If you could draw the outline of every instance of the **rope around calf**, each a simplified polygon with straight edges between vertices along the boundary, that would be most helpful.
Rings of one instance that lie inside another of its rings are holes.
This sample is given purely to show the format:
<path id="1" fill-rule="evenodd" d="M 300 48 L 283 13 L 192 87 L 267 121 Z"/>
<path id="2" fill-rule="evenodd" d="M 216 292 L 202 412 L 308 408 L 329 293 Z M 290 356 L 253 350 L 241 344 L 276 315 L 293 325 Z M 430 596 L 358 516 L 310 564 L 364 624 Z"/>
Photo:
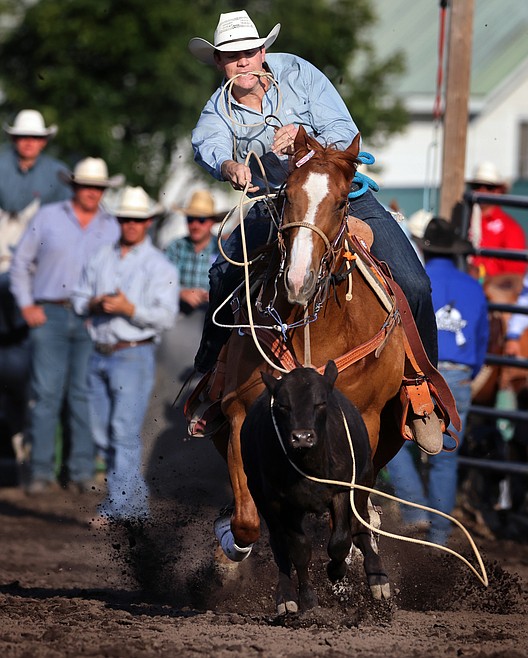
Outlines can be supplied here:
<path id="1" fill-rule="evenodd" d="M 273 396 L 269 405 L 275 430 L 284 453 L 292 467 L 305 478 L 318 483 L 345 487 L 350 489 L 350 504 L 354 515 L 360 523 L 372 532 L 391 538 L 411 543 L 437 548 L 458 558 L 467 566 L 484 586 L 488 587 L 489 582 L 486 570 L 481 556 L 475 543 L 466 528 L 455 518 L 438 510 L 412 502 L 403 500 L 395 496 L 356 483 L 356 469 L 354 449 L 347 421 L 344 412 L 340 409 L 346 433 L 352 459 L 352 476 L 350 482 L 332 480 L 311 476 L 305 473 L 289 458 L 273 412 Z M 358 489 L 407 505 L 439 515 L 451 521 L 460 528 L 467 538 L 474 553 L 481 571 L 480 574 L 468 560 L 454 550 L 436 543 L 399 535 L 376 528 L 362 518 L 356 508 L 354 500 L 354 489 Z"/>

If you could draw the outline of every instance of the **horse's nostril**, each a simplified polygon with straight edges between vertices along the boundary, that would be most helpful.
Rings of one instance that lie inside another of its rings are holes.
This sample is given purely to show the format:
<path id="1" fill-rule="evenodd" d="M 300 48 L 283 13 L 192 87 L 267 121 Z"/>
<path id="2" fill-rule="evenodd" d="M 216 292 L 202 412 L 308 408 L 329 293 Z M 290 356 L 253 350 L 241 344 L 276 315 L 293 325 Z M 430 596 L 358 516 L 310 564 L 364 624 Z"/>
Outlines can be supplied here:
<path id="1" fill-rule="evenodd" d="M 307 274 L 307 275 L 305 279 L 305 287 L 307 290 L 312 288 L 315 284 L 316 276 L 315 272 L 311 271 Z"/>

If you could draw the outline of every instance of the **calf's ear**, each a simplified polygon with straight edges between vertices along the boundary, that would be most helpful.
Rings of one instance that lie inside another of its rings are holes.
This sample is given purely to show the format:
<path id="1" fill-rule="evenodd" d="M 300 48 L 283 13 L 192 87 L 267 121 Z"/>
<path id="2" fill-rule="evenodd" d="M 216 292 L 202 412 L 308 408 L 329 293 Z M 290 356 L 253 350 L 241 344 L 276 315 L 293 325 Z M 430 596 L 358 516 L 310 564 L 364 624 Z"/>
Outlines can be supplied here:
<path id="1" fill-rule="evenodd" d="M 272 375 L 264 371 L 261 371 L 262 380 L 271 395 L 274 395 L 279 380 L 275 379 Z"/>
<path id="2" fill-rule="evenodd" d="M 324 373 L 324 376 L 328 383 L 333 387 L 337 378 L 338 374 L 338 368 L 333 360 L 329 360 L 326 365 Z"/>

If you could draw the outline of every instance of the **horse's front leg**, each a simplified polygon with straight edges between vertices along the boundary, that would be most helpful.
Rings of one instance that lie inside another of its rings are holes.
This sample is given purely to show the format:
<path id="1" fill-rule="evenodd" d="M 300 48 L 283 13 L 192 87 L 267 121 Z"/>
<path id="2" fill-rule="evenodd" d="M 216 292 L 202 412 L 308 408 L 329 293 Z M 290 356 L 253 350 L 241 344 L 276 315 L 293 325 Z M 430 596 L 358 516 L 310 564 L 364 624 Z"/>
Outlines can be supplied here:
<path id="1" fill-rule="evenodd" d="M 233 400 L 226 409 L 226 414 L 229 418 L 231 427 L 230 437 L 227 449 L 227 463 L 234 499 L 234 509 L 230 519 L 230 528 L 236 547 L 243 549 L 247 548 L 257 541 L 260 535 L 260 520 L 256 506 L 249 491 L 241 452 L 240 432 L 245 416 L 245 408 L 240 402 Z M 234 559 L 226 550 L 226 545 L 221 541 L 222 547 L 229 558 Z M 224 541 L 230 542 L 229 536 Z"/>
<path id="2" fill-rule="evenodd" d="M 332 529 L 328 545 L 328 553 L 330 560 L 327 566 L 327 573 L 329 578 L 332 583 L 342 579 L 346 575 L 347 567 L 346 558 L 349 554 L 352 543 L 350 494 L 347 492 L 335 495 L 332 501 L 330 509 L 332 524 Z"/>

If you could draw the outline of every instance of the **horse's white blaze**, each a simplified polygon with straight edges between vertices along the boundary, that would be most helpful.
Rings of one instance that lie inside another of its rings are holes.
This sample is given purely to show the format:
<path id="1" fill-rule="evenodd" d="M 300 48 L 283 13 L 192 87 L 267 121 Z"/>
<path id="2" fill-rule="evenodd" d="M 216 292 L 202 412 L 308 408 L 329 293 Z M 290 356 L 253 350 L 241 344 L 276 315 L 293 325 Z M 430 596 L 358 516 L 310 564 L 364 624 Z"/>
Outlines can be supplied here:
<path id="1" fill-rule="evenodd" d="M 311 268 L 314 235 L 313 231 L 300 229 L 293 241 L 290 258 L 290 267 L 288 273 L 288 281 L 297 295 L 302 287 L 305 278 Z M 303 186 L 308 198 L 308 205 L 306 215 L 303 221 L 314 225 L 318 207 L 329 191 L 329 183 L 327 174 L 310 173 Z"/>

